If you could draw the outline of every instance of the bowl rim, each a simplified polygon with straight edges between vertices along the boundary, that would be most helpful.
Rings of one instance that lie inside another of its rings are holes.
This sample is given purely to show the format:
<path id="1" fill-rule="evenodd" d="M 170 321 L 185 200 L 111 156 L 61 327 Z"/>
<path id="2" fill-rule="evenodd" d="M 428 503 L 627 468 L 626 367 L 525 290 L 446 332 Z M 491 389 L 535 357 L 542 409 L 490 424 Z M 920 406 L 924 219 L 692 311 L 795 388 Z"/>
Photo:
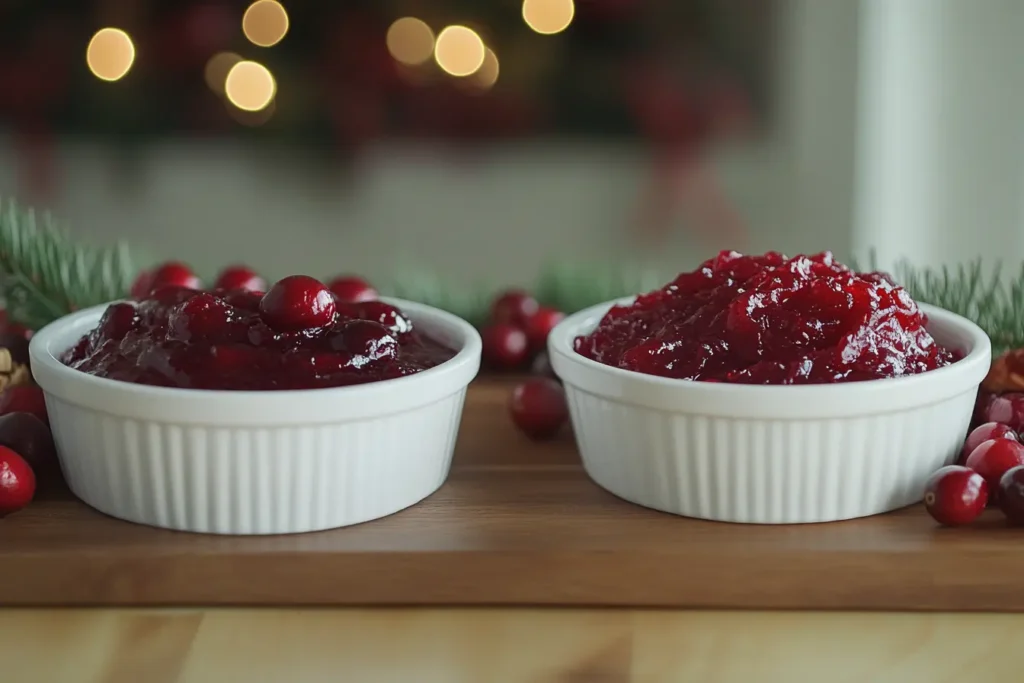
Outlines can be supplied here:
<path id="1" fill-rule="evenodd" d="M 205 425 L 262 426 L 340 422 L 390 415 L 437 401 L 466 387 L 479 371 L 482 344 L 480 335 L 470 323 L 449 312 L 424 304 L 391 297 L 380 297 L 381 301 L 397 306 L 417 324 L 435 332 L 457 347 L 457 354 L 443 363 L 412 375 L 364 384 L 322 388 L 260 391 L 205 390 L 135 384 L 92 375 L 64 365 L 58 357 L 95 326 L 108 306 L 123 300 L 113 301 L 70 314 L 50 323 L 32 336 L 29 351 L 34 378 L 46 395 L 113 415 L 166 422 L 182 422 Z"/>
<path id="2" fill-rule="evenodd" d="M 572 341 L 579 335 L 591 331 L 612 306 L 632 303 L 637 296 L 628 296 L 596 304 L 563 319 L 552 331 L 548 339 L 548 350 L 553 370 L 565 383 L 607 399 L 673 412 L 725 417 L 813 419 L 877 414 L 931 405 L 966 391 L 975 390 L 989 370 L 991 361 L 991 342 L 983 330 L 970 320 L 944 309 L 926 304 L 917 304 L 928 317 L 928 329 L 939 327 L 948 336 L 955 336 L 967 346 L 964 358 L 948 366 L 915 375 L 847 383 L 790 385 L 758 385 L 700 382 L 649 375 L 603 364 L 576 353 Z"/>

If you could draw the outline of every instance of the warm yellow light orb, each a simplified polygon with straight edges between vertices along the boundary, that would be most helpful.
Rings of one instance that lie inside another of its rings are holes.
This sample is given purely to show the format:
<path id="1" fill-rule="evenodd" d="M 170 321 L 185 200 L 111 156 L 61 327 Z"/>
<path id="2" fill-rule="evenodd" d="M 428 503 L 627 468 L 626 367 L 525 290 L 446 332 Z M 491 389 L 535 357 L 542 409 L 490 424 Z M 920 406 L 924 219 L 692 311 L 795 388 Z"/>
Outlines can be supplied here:
<path id="1" fill-rule="evenodd" d="M 386 37 L 386 42 L 389 52 L 397 62 L 410 66 L 416 66 L 422 64 L 430 59 L 434 52 L 435 40 L 434 33 L 426 23 L 419 19 L 412 17 L 405 17 L 397 20 L 389 27 Z"/>
<path id="2" fill-rule="evenodd" d="M 471 76 L 472 84 L 484 90 L 490 89 L 497 82 L 499 74 L 499 62 L 494 52 L 488 47 L 485 52 L 485 56 L 481 67 Z"/>
<path id="3" fill-rule="evenodd" d="M 522 15 L 525 22 L 531 29 L 540 34 L 549 35 L 560 33 L 568 27 L 574 18 L 575 9 L 573 0 L 523 0 Z"/>
<path id="4" fill-rule="evenodd" d="M 247 111 L 260 111 L 269 105 L 276 93 L 276 82 L 270 71 L 264 65 L 251 61 L 241 61 L 230 68 L 225 81 L 224 90 L 229 101 L 238 108 Z"/>
<path id="5" fill-rule="evenodd" d="M 271 47 L 283 39 L 289 28 L 289 17 L 284 7 L 275 0 L 258 0 L 248 7 L 243 16 L 242 22 L 243 34 L 254 44 L 261 47 Z"/>
<path id="6" fill-rule="evenodd" d="M 116 81 L 124 77 L 130 69 L 135 59 L 135 49 L 131 39 L 123 30 L 109 27 L 100 30 L 93 36 L 88 45 L 86 53 L 87 65 L 91 72 L 98 78 L 105 81 Z"/>
<path id="7" fill-rule="evenodd" d="M 458 25 L 447 27 L 441 31 L 436 40 L 434 55 L 436 61 L 440 68 L 450 75 L 458 77 L 465 77 L 473 74 L 482 66 L 485 55 L 485 46 L 480 36 L 470 28 Z"/>
<path id="8" fill-rule="evenodd" d="M 215 55 L 208 61 L 204 71 L 204 79 L 209 88 L 213 91 L 219 94 L 224 94 L 227 76 L 233 66 L 243 60 L 238 54 L 227 52 L 222 52 Z"/>

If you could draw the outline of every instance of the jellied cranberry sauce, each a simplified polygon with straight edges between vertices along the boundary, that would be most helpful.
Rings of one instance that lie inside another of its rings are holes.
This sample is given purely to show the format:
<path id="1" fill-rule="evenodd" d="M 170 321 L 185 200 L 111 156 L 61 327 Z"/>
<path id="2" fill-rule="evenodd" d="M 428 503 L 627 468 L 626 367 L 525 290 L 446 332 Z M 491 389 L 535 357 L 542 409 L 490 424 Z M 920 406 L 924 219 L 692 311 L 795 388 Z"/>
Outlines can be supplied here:
<path id="1" fill-rule="evenodd" d="M 746 256 L 724 251 L 689 273 L 684 273 L 659 290 L 639 296 L 633 304 L 613 307 L 590 334 L 575 339 L 576 352 L 604 364 L 651 375 L 691 380 L 753 384 L 819 384 L 868 380 L 916 374 L 948 365 L 960 357 L 937 344 L 925 328 L 926 317 L 906 292 L 881 273 L 860 274 L 835 261 L 831 253 L 789 258 L 773 251 L 761 256 Z"/>
<path id="2" fill-rule="evenodd" d="M 161 287 L 139 300 L 110 305 L 97 327 L 61 358 L 64 363 L 83 372 L 125 382 L 170 387 L 215 390 L 276 390 L 322 388 L 366 383 L 413 374 L 450 360 L 456 352 L 423 335 L 399 309 L 381 301 L 340 303 L 322 284 L 312 278 L 293 276 L 276 283 L 267 294 L 242 290 L 205 292 L 176 286 Z"/>

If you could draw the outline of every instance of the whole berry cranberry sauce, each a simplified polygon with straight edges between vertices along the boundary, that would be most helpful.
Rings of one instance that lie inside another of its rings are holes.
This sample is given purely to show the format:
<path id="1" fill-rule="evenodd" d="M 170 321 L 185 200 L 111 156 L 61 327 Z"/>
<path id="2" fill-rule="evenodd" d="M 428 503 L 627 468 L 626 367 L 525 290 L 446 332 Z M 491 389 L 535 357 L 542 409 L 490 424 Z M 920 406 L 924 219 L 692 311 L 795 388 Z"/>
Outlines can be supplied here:
<path id="1" fill-rule="evenodd" d="M 423 335 L 398 308 L 377 300 L 343 304 L 315 279 L 295 275 L 274 285 L 267 294 L 242 290 L 204 292 L 178 286 L 162 286 L 139 300 L 112 304 L 105 312 L 98 326 L 62 357 L 64 363 L 83 372 L 124 382 L 180 388 L 216 390 L 281 390 L 323 388 L 366 383 L 414 374 L 452 359 L 456 352 Z"/>
<path id="2" fill-rule="evenodd" d="M 831 253 L 789 258 L 773 251 L 761 256 L 744 256 L 734 252 L 723 252 L 689 273 L 684 273 L 659 290 L 639 296 L 633 304 L 613 307 L 591 333 L 574 340 L 577 353 L 604 364 L 651 375 L 700 381 L 779 385 L 851 382 L 915 374 L 945 366 L 959 359 L 960 355 L 938 345 L 925 328 L 926 318 L 905 290 L 880 273 L 858 274 L 836 261 Z"/>

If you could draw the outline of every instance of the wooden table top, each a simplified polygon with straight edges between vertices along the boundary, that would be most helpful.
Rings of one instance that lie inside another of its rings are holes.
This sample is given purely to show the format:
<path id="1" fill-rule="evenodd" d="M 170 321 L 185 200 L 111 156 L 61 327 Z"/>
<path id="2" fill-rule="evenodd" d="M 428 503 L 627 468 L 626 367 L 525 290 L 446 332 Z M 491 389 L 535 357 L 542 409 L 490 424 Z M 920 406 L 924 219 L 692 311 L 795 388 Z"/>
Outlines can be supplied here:
<path id="1" fill-rule="evenodd" d="M 976 527 L 940 529 L 918 507 L 864 520 L 800 526 L 745 526 L 685 519 L 633 506 L 604 491 L 586 479 L 570 436 L 550 444 L 533 444 L 514 431 L 505 413 L 507 383 L 481 382 L 471 388 L 453 472 L 446 486 L 423 503 L 388 518 L 345 529 L 292 536 L 260 537 L 218 537 L 151 529 L 106 517 L 65 495 L 43 500 L 0 522 L 0 605 L 262 605 L 526 605 L 806 609 L 1024 611 L 1024 531 L 1007 528 L 993 512 Z"/>

